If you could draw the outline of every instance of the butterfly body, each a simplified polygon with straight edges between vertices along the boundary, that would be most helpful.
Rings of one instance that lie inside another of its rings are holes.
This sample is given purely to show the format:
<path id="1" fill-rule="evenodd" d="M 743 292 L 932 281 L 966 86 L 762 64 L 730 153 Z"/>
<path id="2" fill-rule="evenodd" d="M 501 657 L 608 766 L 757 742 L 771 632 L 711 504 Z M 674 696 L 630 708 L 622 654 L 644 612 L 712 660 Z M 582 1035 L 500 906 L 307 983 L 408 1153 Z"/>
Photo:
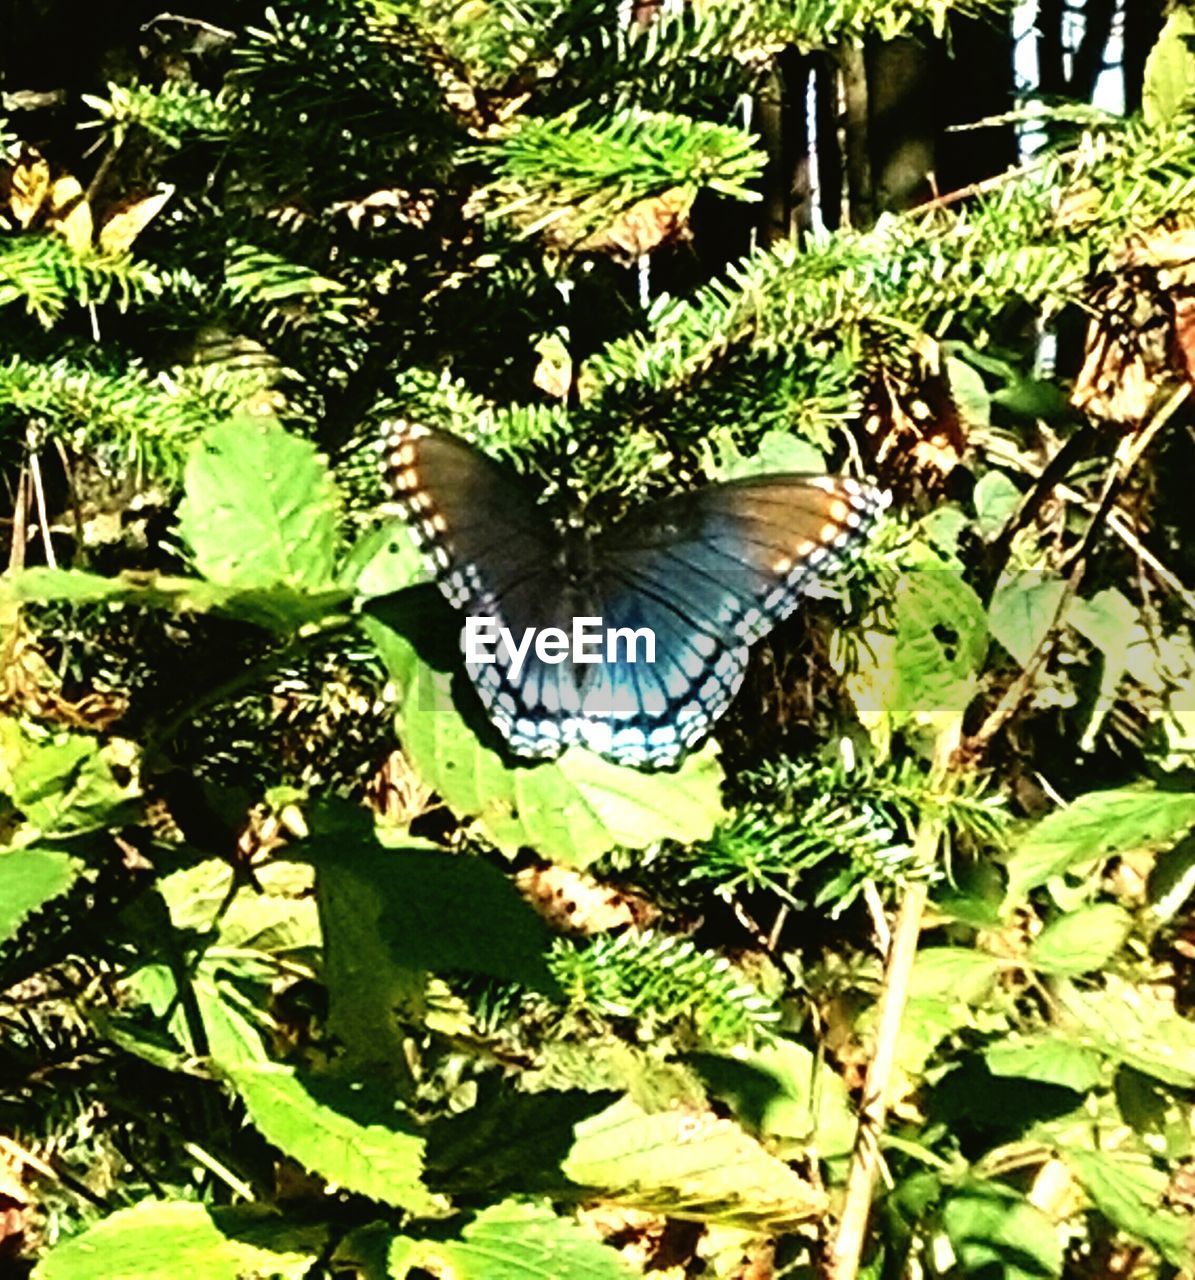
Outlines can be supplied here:
<path id="1" fill-rule="evenodd" d="M 389 424 L 383 443 L 384 468 L 400 509 L 450 603 L 472 617 L 489 618 L 518 642 L 529 629 L 571 631 L 574 619 L 599 619 L 616 646 L 604 645 L 601 660 L 541 660 L 537 652 L 516 663 L 508 650 L 491 662 L 467 661 L 466 668 L 490 717 L 516 754 L 551 759 L 576 743 L 619 763 L 645 768 L 671 768 L 704 738 L 742 682 L 750 646 L 796 607 L 801 594 L 855 542 L 887 502 L 887 495 L 844 478 L 783 473 L 729 481 L 649 503 L 600 534 L 572 528 L 559 535 L 516 476 L 455 435 L 399 420 Z M 654 662 L 643 661 L 648 633 L 654 638 Z M 637 635 L 643 645 L 616 644 Z"/>

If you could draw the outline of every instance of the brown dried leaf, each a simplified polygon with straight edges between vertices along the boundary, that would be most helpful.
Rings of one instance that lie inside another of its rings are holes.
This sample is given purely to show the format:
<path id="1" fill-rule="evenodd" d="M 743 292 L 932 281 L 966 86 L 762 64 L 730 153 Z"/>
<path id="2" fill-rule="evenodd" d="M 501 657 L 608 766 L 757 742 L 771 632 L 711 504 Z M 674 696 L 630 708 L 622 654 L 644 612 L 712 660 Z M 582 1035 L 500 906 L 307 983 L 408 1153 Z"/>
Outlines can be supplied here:
<path id="1" fill-rule="evenodd" d="M 72 175 L 63 175 L 54 181 L 50 190 L 48 226 L 59 233 L 76 254 L 83 254 L 90 251 L 94 227 L 92 213 L 82 186 Z"/>
<path id="2" fill-rule="evenodd" d="M 592 935 L 631 925 L 643 926 L 652 922 L 659 912 L 647 901 L 600 882 L 591 876 L 564 866 L 546 864 L 523 869 L 516 877 L 516 886 L 534 909 L 557 930 Z"/>
<path id="3" fill-rule="evenodd" d="M 690 238 L 689 215 L 694 196 L 692 192 L 681 188 L 674 188 L 659 196 L 638 201 L 619 215 L 603 229 L 592 234 L 582 242 L 580 249 L 605 253 L 630 264 L 664 244 L 679 242 Z"/>
<path id="4" fill-rule="evenodd" d="M 51 184 L 49 164 L 36 152 L 28 151 L 25 158 L 13 168 L 9 176 L 9 205 L 13 215 L 23 229 L 28 228 L 41 209 L 49 193 Z"/>
<path id="5" fill-rule="evenodd" d="M 99 232 L 99 247 L 102 253 L 115 255 L 123 253 L 129 249 L 134 241 L 160 211 L 174 193 L 175 187 L 166 184 L 153 195 L 133 202 L 110 216 Z"/>

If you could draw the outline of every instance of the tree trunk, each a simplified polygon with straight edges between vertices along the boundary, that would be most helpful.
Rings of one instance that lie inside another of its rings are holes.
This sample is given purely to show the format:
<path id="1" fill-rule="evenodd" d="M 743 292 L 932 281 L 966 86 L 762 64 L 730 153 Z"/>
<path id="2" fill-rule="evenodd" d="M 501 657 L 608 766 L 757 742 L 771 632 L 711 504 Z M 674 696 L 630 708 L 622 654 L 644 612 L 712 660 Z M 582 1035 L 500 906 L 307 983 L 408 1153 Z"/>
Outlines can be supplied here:
<path id="1" fill-rule="evenodd" d="M 933 49 L 925 42 L 912 38 L 869 44 L 865 57 L 867 67 L 869 150 L 877 211 L 900 211 L 912 207 L 933 195 L 932 179 L 940 119 L 935 110 L 936 87 Z"/>
<path id="2" fill-rule="evenodd" d="M 952 23 L 949 46 L 944 45 L 936 77 L 944 103 L 939 116 L 944 127 L 1007 113 L 1014 107 L 1015 95 L 1011 17 L 1008 13 L 977 19 L 961 19 Z M 1002 172 L 1017 162 L 1017 142 L 1015 128 L 1011 124 L 963 132 L 943 132 L 938 142 L 937 178 L 941 191 L 952 191 Z"/>

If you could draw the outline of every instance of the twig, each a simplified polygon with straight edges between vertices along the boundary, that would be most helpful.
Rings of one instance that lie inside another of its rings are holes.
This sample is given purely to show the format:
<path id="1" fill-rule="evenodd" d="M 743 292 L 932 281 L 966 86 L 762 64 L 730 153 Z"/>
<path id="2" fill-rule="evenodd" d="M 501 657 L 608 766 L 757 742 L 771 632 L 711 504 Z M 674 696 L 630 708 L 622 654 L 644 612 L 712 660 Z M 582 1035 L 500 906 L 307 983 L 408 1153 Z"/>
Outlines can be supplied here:
<path id="1" fill-rule="evenodd" d="M 52 544 L 48 512 L 38 454 L 35 445 L 35 437 L 31 426 L 27 434 L 27 442 L 29 465 L 37 506 L 39 524 L 45 552 L 47 566 L 52 569 L 57 569 L 56 559 Z"/>
<path id="2" fill-rule="evenodd" d="M 980 759 L 996 735 L 1017 712 L 1032 688 L 1054 645 L 1059 628 L 1080 586 L 1090 554 L 1111 511 L 1116 498 L 1134 468 L 1159 431 L 1188 397 L 1190 389 L 1185 383 L 1169 399 L 1145 427 L 1134 435 L 1126 435 L 1118 448 L 1106 477 L 1099 501 L 1084 536 L 1067 563 L 1070 572 L 1050 622 L 1028 662 L 978 729 L 959 748 L 960 761 Z"/>
<path id="3" fill-rule="evenodd" d="M 13 516 L 8 568 L 10 572 L 16 572 L 24 568 L 27 537 L 28 499 L 29 484 L 27 467 L 23 464 L 18 476 Z"/>
<path id="4" fill-rule="evenodd" d="M 880 1164 L 880 1139 L 885 1126 L 898 1040 L 907 1002 L 919 937 L 929 893 L 929 880 L 921 876 L 908 886 L 892 933 L 878 1009 L 875 1049 L 868 1069 L 842 1214 L 821 1269 L 822 1280 L 856 1280 L 863 1249 L 875 1182 Z M 933 785 L 944 785 L 954 759 L 961 728 L 961 717 L 954 717 L 938 734 L 930 777 Z M 925 867 L 933 864 L 941 834 L 940 820 L 926 812 L 920 819 L 914 843 L 914 866 Z"/>

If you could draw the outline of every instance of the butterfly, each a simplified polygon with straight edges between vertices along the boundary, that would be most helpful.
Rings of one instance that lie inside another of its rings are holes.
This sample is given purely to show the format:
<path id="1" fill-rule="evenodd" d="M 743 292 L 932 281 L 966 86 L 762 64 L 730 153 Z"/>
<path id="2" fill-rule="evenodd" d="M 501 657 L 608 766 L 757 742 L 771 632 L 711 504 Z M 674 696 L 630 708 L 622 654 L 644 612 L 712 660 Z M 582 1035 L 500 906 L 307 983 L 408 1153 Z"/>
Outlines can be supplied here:
<path id="1" fill-rule="evenodd" d="M 452 433 L 404 420 L 391 420 L 381 442 L 384 475 L 402 514 L 449 604 L 473 618 L 491 619 L 517 639 L 532 627 L 570 629 L 574 619 L 600 619 L 610 630 L 648 631 L 654 638 L 654 661 L 632 660 L 630 645 L 605 651 L 605 661 L 545 660 L 528 648 L 520 662 L 499 643 L 491 662 L 466 659 L 466 669 L 491 720 L 515 755 L 550 760 L 577 743 L 620 765 L 651 769 L 672 768 L 705 738 L 742 683 L 750 646 L 796 608 L 800 595 L 843 560 L 888 503 L 890 495 L 848 478 L 797 473 L 766 474 L 722 482 L 647 503 L 601 533 L 557 529 L 518 475 Z"/>

